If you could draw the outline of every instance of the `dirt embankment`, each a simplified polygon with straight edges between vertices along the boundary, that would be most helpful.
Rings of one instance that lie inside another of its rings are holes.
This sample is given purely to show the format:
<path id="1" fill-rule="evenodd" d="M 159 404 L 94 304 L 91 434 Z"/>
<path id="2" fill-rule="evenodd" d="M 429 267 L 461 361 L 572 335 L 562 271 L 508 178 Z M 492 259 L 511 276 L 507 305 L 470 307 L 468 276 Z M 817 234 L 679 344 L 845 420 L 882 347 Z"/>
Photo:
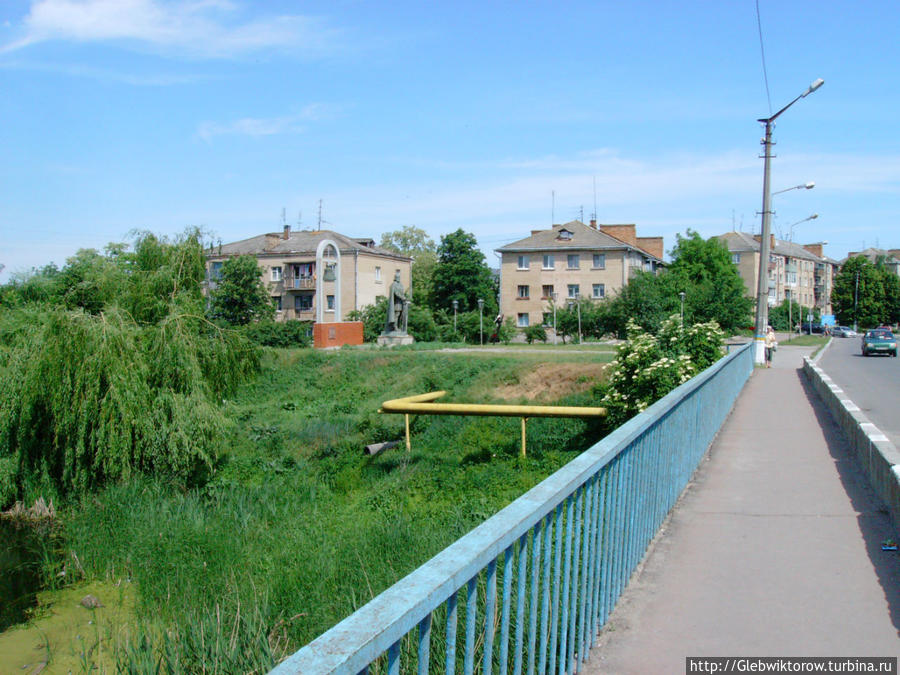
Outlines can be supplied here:
<path id="1" fill-rule="evenodd" d="M 503 385 L 494 390 L 497 397 L 505 399 L 525 398 L 531 400 L 556 400 L 568 394 L 586 391 L 596 383 L 603 379 L 604 371 L 608 364 L 589 363 L 585 364 L 573 363 L 561 363 L 557 364 L 545 363 L 522 375 L 516 383 Z"/>

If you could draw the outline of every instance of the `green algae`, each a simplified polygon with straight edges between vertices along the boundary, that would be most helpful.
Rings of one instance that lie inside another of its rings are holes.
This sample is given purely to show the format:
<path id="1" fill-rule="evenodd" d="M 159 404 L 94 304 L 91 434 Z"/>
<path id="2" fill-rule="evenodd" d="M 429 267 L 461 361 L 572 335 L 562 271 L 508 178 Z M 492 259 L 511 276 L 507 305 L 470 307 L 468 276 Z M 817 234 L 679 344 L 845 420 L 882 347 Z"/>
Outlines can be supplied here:
<path id="1" fill-rule="evenodd" d="M 48 675 L 75 673 L 115 673 L 116 656 L 124 647 L 129 635 L 129 628 L 135 621 L 135 589 L 131 583 L 121 580 L 117 582 L 94 582 L 52 591 L 38 592 L 37 605 L 31 612 L 29 620 L 0 633 L 0 674 L 17 673 Z M 82 600 L 89 595 L 98 599 L 102 606 L 90 609 L 82 605 Z"/>

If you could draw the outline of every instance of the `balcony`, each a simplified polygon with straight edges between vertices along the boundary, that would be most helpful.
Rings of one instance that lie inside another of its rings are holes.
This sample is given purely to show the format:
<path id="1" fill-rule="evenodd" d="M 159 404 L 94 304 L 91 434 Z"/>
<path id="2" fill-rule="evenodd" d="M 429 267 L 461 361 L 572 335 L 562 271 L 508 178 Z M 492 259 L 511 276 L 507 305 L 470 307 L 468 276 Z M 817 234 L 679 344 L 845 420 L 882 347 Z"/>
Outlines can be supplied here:
<path id="1" fill-rule="evenodd" d="M 296 277 L 292 278 L 288 277 L 284 279 L 284 284 L 285 290 L 315 290 L 315 277 Z"/>

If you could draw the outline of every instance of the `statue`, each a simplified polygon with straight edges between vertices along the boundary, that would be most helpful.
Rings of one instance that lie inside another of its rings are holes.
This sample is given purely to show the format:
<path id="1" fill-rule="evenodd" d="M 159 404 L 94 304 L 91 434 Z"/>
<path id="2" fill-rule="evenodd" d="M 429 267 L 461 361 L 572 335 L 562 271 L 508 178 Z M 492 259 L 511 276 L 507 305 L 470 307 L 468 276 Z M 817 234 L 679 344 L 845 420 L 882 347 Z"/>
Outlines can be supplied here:
<path id="1" fill-rule="evenodd" d="M 395 278 L 389 289 L 386 324 L 384 334 L 392 334 L 397 333 L 406 334 L 408 325 L 408 314 L 409 300 L 407 299 L 406 292 L 400 280 L 400 270 L 395 271 Z"/>

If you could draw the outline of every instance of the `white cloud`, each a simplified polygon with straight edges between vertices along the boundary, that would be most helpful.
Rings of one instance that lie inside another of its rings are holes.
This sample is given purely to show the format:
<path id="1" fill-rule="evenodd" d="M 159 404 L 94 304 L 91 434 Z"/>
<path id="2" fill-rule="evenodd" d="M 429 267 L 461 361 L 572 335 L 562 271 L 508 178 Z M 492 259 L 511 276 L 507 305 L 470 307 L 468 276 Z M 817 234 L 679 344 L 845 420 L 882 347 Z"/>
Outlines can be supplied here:
<path id="1" fill-rule="evenodd" d="M 297 114 L 271 118 L 243 118 L 227 123 L 205 121 L 200 124 L 196 134 L 205 141 L 210 142 L 215 136 L 226 135 L 240 135 L 256 137 L 274 135 L 286 133 L 299 133 L 305 130 L 303 123 L 320 119 L 326 114 L 327 106 L 320 104 L 310 104 Z"/>
<path id="2" fill-rule="evenodd" d="M 327 50 L 337 35 L 336 31 L 323 25 L 319 19 L 295 15 L 273 16 L 242 20 L 241 11 L 236 4 L 220 0 L 195 0 L 187 2 L 166 2 L 162 0 L 36 0 L 24 21 L 24 33 L 20 38 L 1 47 L 0 52 L 10 52 L 37 43 L 56 40 L 80 42 L 127 42 L 162 52 L 209 58 L 228 57 L 268 49 L 316 53 Z"/>

